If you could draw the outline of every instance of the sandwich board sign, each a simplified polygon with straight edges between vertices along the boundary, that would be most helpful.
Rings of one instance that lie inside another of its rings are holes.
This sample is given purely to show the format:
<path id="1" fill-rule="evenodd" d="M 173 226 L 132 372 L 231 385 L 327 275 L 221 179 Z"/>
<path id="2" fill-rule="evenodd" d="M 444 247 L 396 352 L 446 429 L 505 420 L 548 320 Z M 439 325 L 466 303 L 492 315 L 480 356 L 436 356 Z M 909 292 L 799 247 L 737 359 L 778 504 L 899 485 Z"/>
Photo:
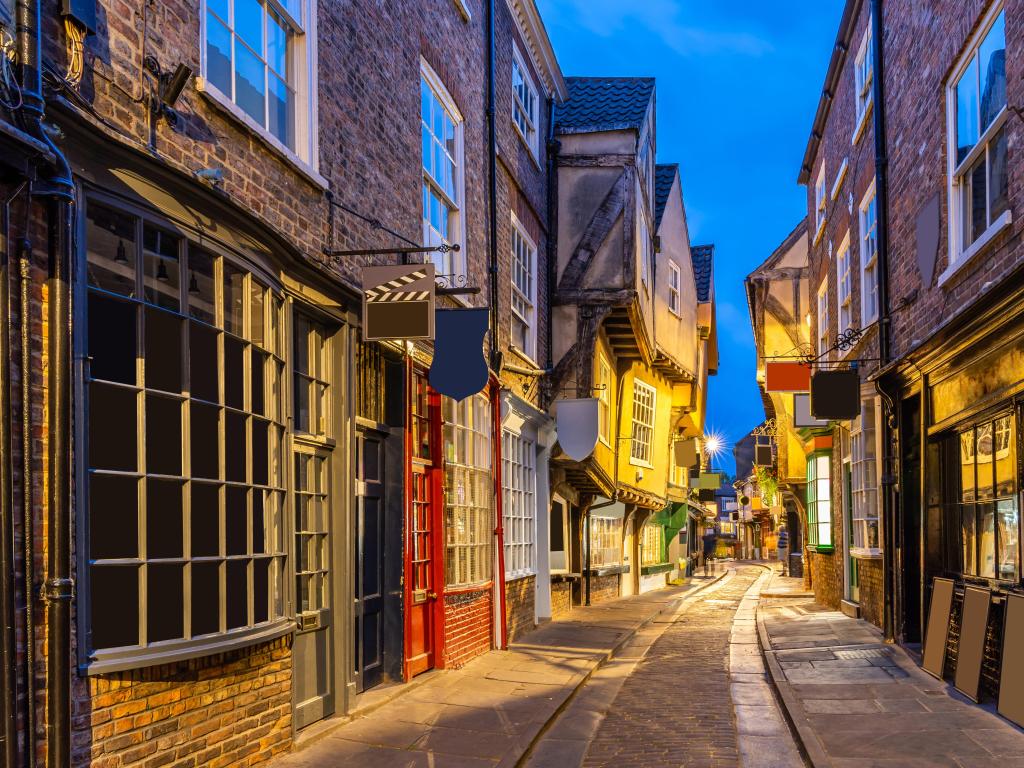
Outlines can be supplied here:
<path id="1" fill-rule="evenodd" d="M 362 271 L 363 287 L 363 340 L 408 339 L 434 339 L 435 265 L 428 263 L 424 264 L 364 267 Z"/>

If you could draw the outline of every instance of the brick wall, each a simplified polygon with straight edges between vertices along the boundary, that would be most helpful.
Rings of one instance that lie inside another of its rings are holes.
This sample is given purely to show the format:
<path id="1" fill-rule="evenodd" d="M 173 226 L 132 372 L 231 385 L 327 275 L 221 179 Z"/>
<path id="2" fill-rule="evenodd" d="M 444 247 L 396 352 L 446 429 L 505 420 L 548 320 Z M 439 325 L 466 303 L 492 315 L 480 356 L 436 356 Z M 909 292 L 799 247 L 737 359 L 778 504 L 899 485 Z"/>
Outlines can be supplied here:
<path id="1" fill-rule="evenodd" d="M 291 649 L 286 638 L 242 651 L 141 670 L 75 679 L 76 695 L 73 716 L 73 764 L 101 768 L 138 765 L 218 768 L 259 763 L 291 747 Z"/>
<path id="2" fill-rule="evenodd" d="M 858 559 L 859 601 L 861 617 L 870 623 L 881 628 L 883 624 L 883 612 L 884 608 L 883 595 L 883 563 L 881 559 Z"/>
<path id="3" fill-rule="evenodd" d="M 590 596 L 591 604 L 595 604 L 620 597 L 620 574 L 611 574 L 591 577 Z M 581 579 L 574 588 L 574 600 L 581 605 L 585 603 L 586 596 L 585 587 L 585 579 Z M 629 578 L 628 574 L 624 576 Z"/>
<path id="4" fill-rule="evenodd" d="M 506 582 L 505 594 L 506 626 L 509 643 L 534 628 L 535 624 L 535 608 L 536 576 L 531 575 Z"/>
<path id="5" fill-rule="evenodd" d="M 573 602 L 572 595 L 572 583 L 568 581 L 554 581 L 551 585 L 552 619 L 556 619 L 569 614 L 571 610 Z"/>
<path id="6" fill-rule="evenodd" d="M 821 553 L 808 550 L 804 557 L 810 563 L 811 583 L 815 596 L 815 601 L 822 605 L 838 611 L 843 594 L 843 584 L 841 560 L 842 556 L 838 550 L 833 553 Z"/>
<path id="7" fill-rule="evenodd" d="M 445 595 L 444 668 L 456 669 L 462 667 L 469 661 L 492 648 L 492 593 L 489 589 Z"/>

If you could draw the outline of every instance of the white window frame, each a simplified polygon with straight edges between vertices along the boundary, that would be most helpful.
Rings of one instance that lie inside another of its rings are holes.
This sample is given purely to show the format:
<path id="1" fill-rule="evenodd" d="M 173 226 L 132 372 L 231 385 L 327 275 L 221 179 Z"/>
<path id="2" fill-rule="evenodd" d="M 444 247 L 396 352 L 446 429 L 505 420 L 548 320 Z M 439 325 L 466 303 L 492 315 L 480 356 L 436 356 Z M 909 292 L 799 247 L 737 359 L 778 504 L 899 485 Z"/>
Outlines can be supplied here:
<path id="1" fill-rule="evenodd" d="M 814 244 L 818 243 L 823 233 L 827 216 L 827 203 L 828 199 L 826 187 L 826 176 L 825 163 L 822 162 L 815 185 L 815 227 Z"/>
<path id="2" fill-rule="evenodd" d="M 963 219 L 963 188 L 966 175 L 982 154 L 988 156 L 990 144 L 1007 122 L 1009 111 L 1005 105 L 979 137 L 973 148 L 962 162 L 957 163 L 957 107 L 956 88 L 960 80 L 978 55 L 980 47 L 999 16 L 1004 12 L 1004 3 L 998 2 L 989 9 L 981 20 L 946 83 L 947 151 L 947 188 L 948 266 L 938 279 L 938 285 L 942 286 L 990 242 L 998 233 L 1011 224 L 1012 215 L 1009 207 L 993 220 L 991 215 L 988 188 L 990 173 L 986 172 L 986 206 L 988 226 L 971 244 L 964 246 Z M 981 95 L 979 91 L 978 100 L 980 109 Z"/>
<path id="3" fill-rule="evenodd" d="M 873 209 L 873 220 L 868 219 L 868 210 L 876 200 L 876 190 L 874 179 L 859 206 L 860 260 L 861 302 L 861 327 L 865 328 L 879 318 L 879 284 L 877 230 L 877 203 Z M 873 300 L 868 300 L 873 294 Z"/>
<path id="4" fill-rule="evenodd" d="M 854 326 L 854 313 L 851 257 L 850 234 L 847 232 L 837 250 L 837 283 L 838 333 L 842 334 Z"/>
<path id="5" fill-rule="evenodd" d="M 231 94 L 224 92 L 207 79 L 207 34 L 208 0 L 200 0 L 200 71 L 195 80 L 197 90 L 205 95 L 217 108 L 245 126 L 298 169 L 304 176 L 321 188 L 327 188 L 330 184 L 319 172 L 318 67 L 317 25 L 318 11 L 318 0 L 298 0 L 301 18 L 295 18 L 279 0 L 264 0 L 292 29 L 289 48 L 289 64 L 293 69 L 295 80 L 291 85 L 295 92 L 294 117 L 295 149 L 290 148 L 236 104 Z M 227 21 L 234 41 L 234 20 Z M 234 14 L 232 2 L 230 16 Z"/>
<path id="6" fill-rule="evenodd" d="M 610 393 L 614 380 L 611 366 L 603 354 L 599 352 L 597 367 L 597 385 L 599 416 L 599 439 L 606 445 L 610 446 L 611 421 L 611 408 Z"/>
<path id="7" fill-rule="evenodd" d="M 505 574 L 508 580 L 536 574 L 537 511 L 536 506 L 536 446 L 534 442 L 511 430 L 504 428 L 502 436 L 503 529 Z"/>
<path id="8" fill-rule="evenodd" d="M 681 280 L 681 272 L 680 268 L 676 262 L 670 259 L 668 262 L 669 269 L 668 292 L 668 310 L 677 316 L 681 316 L 681 298 L 680 294 Z"/>
<path id="9" fill-rule="evenodd" d="M 827 274 L 817 292 L 817 329 L 816 346 L 818 354 L 827 360 L 830 356 L 827 352 L 831 345 L 831 338 L 829 325 L 830 321 L 828 302 L 828 279 Z"/>
<path id="10" fill-rule="evenodd" d="M 656 420 L 657 392 L 655 388 L 635 377 L 633 383 L 632 430 L 631 436 L 630 464 L 652 468 L 654 433 Z"/>
<path id="11" fill-rule="evenodd" d="M 510 271 L 511 299 L 510 306 L 511 310 L 510 323 L 515 323 L 517 319 L 526 327 L 525 348 L 521 348 L 514 342 L 514 334 L 510 335 L 511 346 L 533 362 L 537 355 L 537 270 L 538 252 L 536 244 L 527 232 L 514 212 L 511 215 L 512 230 L 511 241 L 511 267 Z M 529 262 L 525 267 L 529 284 L 525 286 L 517 284 L 517 276 L 520 271 L 518 262 L 522 260 L 521 248 L 525 250 L 525 255 Z M 516 298 L 525 306 L 522 310 L 516 306 Z"/>
<path id="12" fill-rule="evenodd" d="M 853 537 L 852 556 L 875 557 L 881 554 L 880 546 L 868 546 L 870 539 L 868 532 L 872 522 L 876 527 L 875 543 L 879 545 L 879 494 L 878 489 L 880 446 L 880 432 L 878 428 L 881 416 L 880 403 L 877 397 L 864 397 L 861 402 L 861 412 L 859 417 L 851 422 L 850 436 L 851 456 L 851 488 Z"/>
<path id="13" fill-rule="evenodd" d="M 457 402 L 447 397 L 442 397 L 443 431 L 443 448 L 445 459 L 445 581 L 450 588 L 459 589 L 491 581 L 493 572 L 493 559 L 492 541 L 495 524 L 492 500 L 494 496 L 492 465 L 493 460 L 490 404 L 486 396 L 479 394 Z M 461 431 L 465 439 L 458 439 Z"/>
<path id="14" fill-rule="evenodd" d="M 595 514 L 590 514 L 590 565 L 592 569 L 619 565 L 623 564 L 623 519 L 619 517 L 608 517 Z"/>
<path id="15" fill-rule="evenodd" d="M 539 161 L 539 142 L 540 92 L 526 62 L 518 46 L 513 41 L 513 51 L 511 83 L 513 100 L 512 121 L 519 136 L 525 144 L 534 159 Z M 527 90 L 533 99 L 533 109 L 531 115 L 529 105 L 524 103 L 515 85 L 515 75 L 518 71 Z M 525 128 L 517 118 L 517 114 L 522 115 Z"/>
<path id="16" fill-rule="evenodd" d="M 464 212 L 465 190 L 465 150 L 464 133 L 465 121 L 453 98 L 440 78 L 421 56 L 420 65 L 421 80 L 428 86 L 453 121 L 455 135 L 456 155 L 453 159 L 455 164 L 455 177 L 454 181 L 456 200 L 450 197 L 436 184 L 423 164 L 422 155 L 419 162 L 421 179 L 420 194 L 422 199 L 424 185 L 428 185 L 449 208 L 449 244 L 457 243 L 464 246 L 465 240 L 465 217 Z M 431 254 L 439 275 L 448 275 L 458 278 L 467 277 L 467 251 L 463 246 L 458 252 L 450 251 L 444 254 Z M 424 245 L 437 244 L 439 239 L 431 227 L 425 211 L 421 211 Z M 420 122 L 422 131 L 422 104 L 420 110 Z"/>
<path id="17" fill-rule="evenodd" d="M 855 85 L 856 126 L 851 143 L 856 144 L 864 133 L 873 104 L 873 74 L 872 29 L 872 20 L 869 16 L 868 24 L 854 63 Z"/>

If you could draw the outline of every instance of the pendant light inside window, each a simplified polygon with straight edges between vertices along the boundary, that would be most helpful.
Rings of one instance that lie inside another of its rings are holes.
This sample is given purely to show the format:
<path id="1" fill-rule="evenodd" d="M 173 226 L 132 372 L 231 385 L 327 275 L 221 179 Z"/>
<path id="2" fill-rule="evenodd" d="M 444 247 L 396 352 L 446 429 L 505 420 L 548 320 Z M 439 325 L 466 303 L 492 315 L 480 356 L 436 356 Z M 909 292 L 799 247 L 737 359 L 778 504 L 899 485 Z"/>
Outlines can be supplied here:
<path id="1" fill-rule="evenodd" d="M 115 258 L 115 262 L 118 263 L 124 264 L 128 262 L 128 259 L 126 253 L 126 248 L 123 240 L 119 240 L 118 244 Z"/>
<path id="2" fill-rule="evenodd" d="M 199 295 L 200 292 L 197 280 L 194 271 L 190 271 L 190 277 L 188 289 L 188 293 L 191 295 Z"/>
<path id="3" fill-rule="evenodd" d="M 160 282 L 165 283 L 169 282 L 169 277 L 167 269 L 163 259 L 161 258 L 159 261 L 157 270 L 156 275 L 156 280 Z"/>

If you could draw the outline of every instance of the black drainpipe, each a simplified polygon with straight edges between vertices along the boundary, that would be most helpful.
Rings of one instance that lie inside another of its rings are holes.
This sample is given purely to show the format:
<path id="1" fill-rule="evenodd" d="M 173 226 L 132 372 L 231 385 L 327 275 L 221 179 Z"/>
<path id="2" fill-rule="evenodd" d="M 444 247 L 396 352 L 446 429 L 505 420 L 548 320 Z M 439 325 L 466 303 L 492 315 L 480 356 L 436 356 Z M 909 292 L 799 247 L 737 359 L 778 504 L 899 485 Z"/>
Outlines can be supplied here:
<path id="1" fill-rule="evenodd" d="M 47 579 L 42 591 L 47 605 L 47 653 L 46 676 L 47 723 L 46 734 L 48 768 L 70 767 L 70 615 L 73 592 L 70 557 L 70 537 L 69 386 L 70 288 L 69 275 L 75 190 L 71 170 L 66 158 L 43 127 L 45 108 L 42 83 L 41 0 L 16 0 L 17 47 L 23 104 L 20 115 L 26 132 L 49 147 L 55 159 L 53 168 L 44 169 L 39 180 L 32 186 L 32 196 L 48 199 L 49 238 L 48 249 L 48 400 L 49 424 Z M 24 456 L 23 488 L 26 556 L 31 557 L 33 548 L 30 536 L 32 527 L 31 487 L 33 482 L 29 426 L 31 410 L 29 379 L 31 356 L 28 347 L 28 295 L 30 243 L 26 240 L 22 248 L 22 356 Z M 35 600 L 31 559 L 25 564 L 26 574 L 28 683 L 26 688 L 27 756 L 28 766 L 34 765 L 33 668 L 32 608 Z"/>
<path id="2" fill-rule="evenodd" d="M 10 325 L 11 310 L 10 291 L 12 252 L 11 244 L 10 203 L 26 189 L 27 183 L 23 183 L 3 204 L 3 241 L 0 253 L 0 519 L 0 621 L 0 693 L 3 718 L 0 751 L 4 766 L 17 766 L 18 731 L 17 726 L 17 690 L 16 661 L 14 508 L 12 488 L 12 479 L 14 475 L 10 391 L 11 372 L 10 357 L 11 352 Z"/>
<path id="3" fill-rule="evenodd" d="M 25 665 L 23 671 L 25 738 L 25 765 L 31 768 L 35 765 L 35 638 L 34 615 L 35 601 L 33 492 L 31 414 L 32 389 L 30 335 L 31 314 L 29 305 L 30 285 L 31 244 L 26 237 L 19 241 L 20 298 L 19 302 L 20 342 L 21 405 L 20 424 L 21 435 L 22 565 L 24 606 L 23 629 L 25 641 Z M 25 203 L 31 210 L 31 191 Z"/>
<path id="4" fill-rule="evenodd" d="M 890 360 L 890 338 L 891 324 L 889 310 L 888 257 L 888 166 L 885 113 L 884 66 L 884 25 L 882 0 L 871 0 L 872 50 L 874 72 L 872 90 L 875 155 L 877 238 L 879 273 L 879 318 L 878 339 L 880 366 L 884 367 Z M 883 594 L 884 637 L 888 642 L 895 639 L 894 593 L 895 587 L 895 524 L 897 504 L 894 481 L 895 456 L 889 455 L 883 463 L 882 491 L 883 509 Z M 893 425 L 889 419 L 883 419 L 883 444 L 885 452 L 891 452 L 894 444 Z M 890 403 L 891 413 L 894 406 Z"/>
<path id="5" fill-rule="evenodd" d="M 498 336 L 498 323 L 499 301 L 498 295 L 497 164 L 496 105 L 496 80 L 495 4 L 494 0 L 488 0 L 487 25 L 488 51 L 488 83 L 487 106 L 488 137 L 489 189 L 489 225 L 490 229 L 489 248 L 490 342 L 490 367 L 496 371 L 500 368 Z"/>

